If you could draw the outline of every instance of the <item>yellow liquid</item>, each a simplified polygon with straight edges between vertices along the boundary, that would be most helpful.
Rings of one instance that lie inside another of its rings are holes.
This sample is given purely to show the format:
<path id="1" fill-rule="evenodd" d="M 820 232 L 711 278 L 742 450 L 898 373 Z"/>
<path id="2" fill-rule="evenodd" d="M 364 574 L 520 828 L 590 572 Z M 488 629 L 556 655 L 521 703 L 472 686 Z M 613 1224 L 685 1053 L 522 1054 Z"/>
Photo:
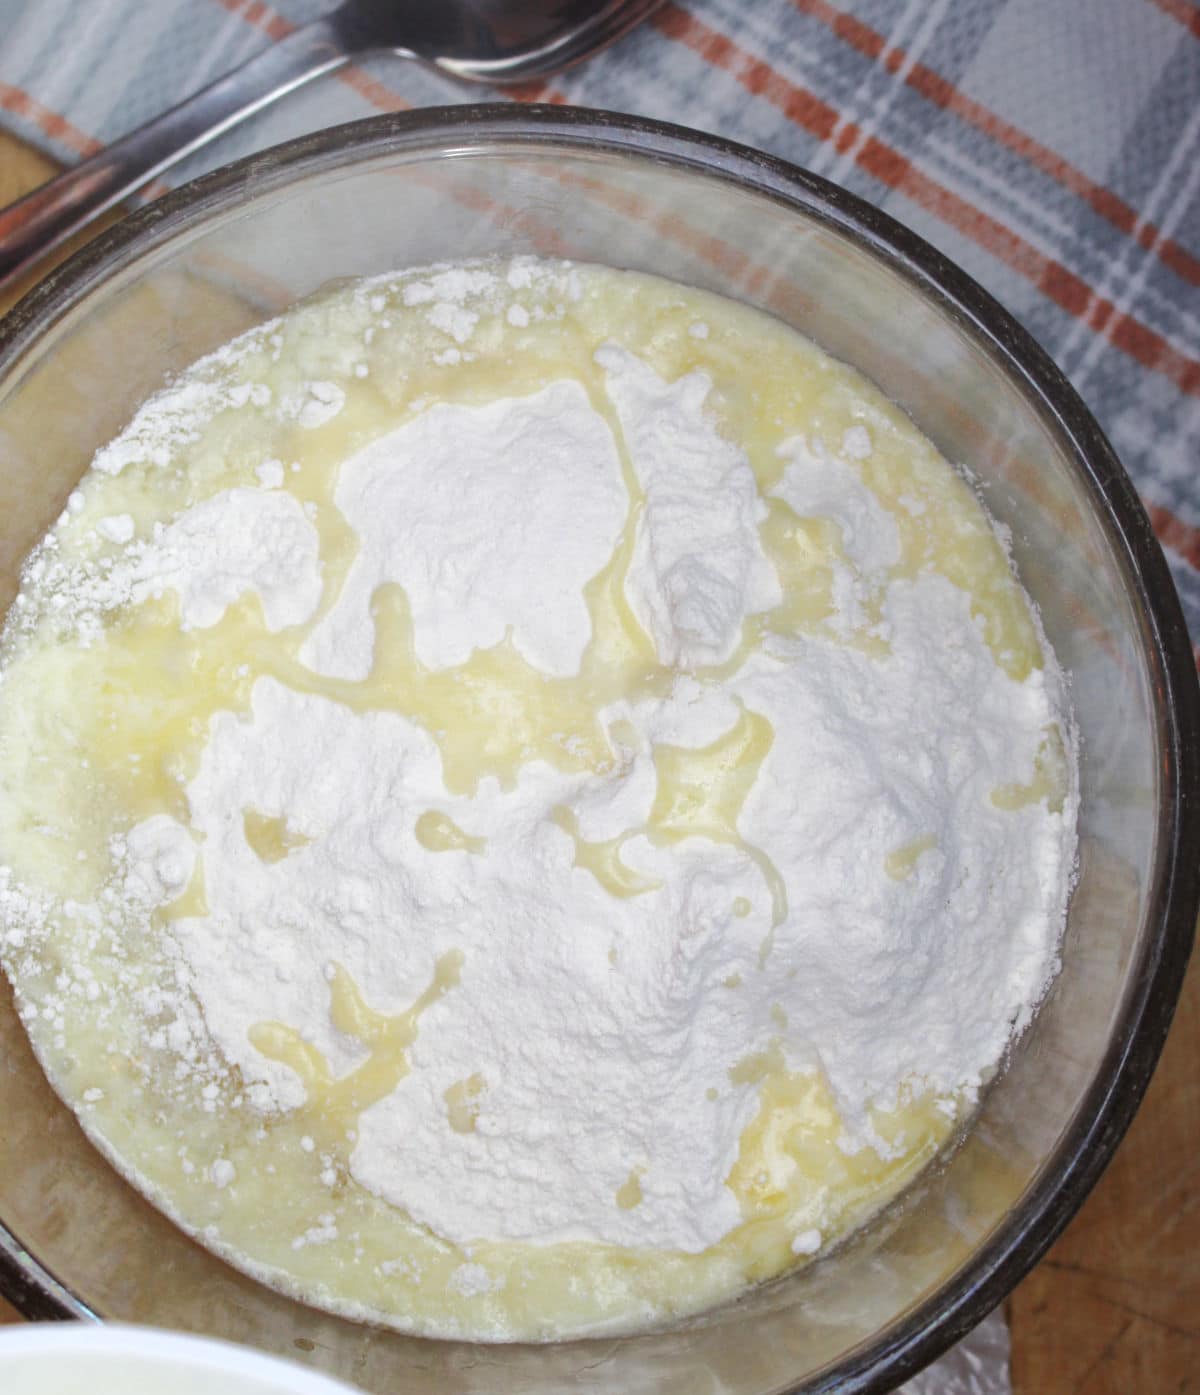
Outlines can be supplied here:
<path id="1" fill-rule="evenodd" d="M 438 960 L 432 982 L 409 1009 L 397 1015 L 384 1015 L 371 1009 L 359 988 L 341 966 L 335 966 L 331 984 L 330 1018 L 339 1031 L 359 1041 L 370 1052 L 365 1062 L 343 1076 L 336 1076 L 324 1056 L 293 1027 L 278 1022 L 265 1022 L 251 1029 L 251 1042 L 265 1056 L 289 1066 L 301 1079 L 308 1095 L 302 1111 L 332 1149 L 340 1152 L 351 1141 L 360 1113 L 392 1092 L 409 1070 L 407 1051 L 416 1039 L 420 1014 L 457 984 L 463 955 L 455 950 Z"/>
<path id="2" fill-rule="evenodd" d="M 430 810 L 420 816 L 415 824 L 415 837 L 427 850 L 432 852 L 463 851 L 480 856 L 486 852 L 486 839 L 467 834 L 443 812 Z"/>
<path id="3" fill-rule="evenodd" d="M 306 845 L 309 841 L 304 835 L 289 829 L 286 818 L 279 816 L 269 816 L 255 810 L 246 810 L 243 816 L 244 835 L 248 844 L 260 859 L 270 864 L 283 860 L 291 852 Z"/>
<path id="4" fill-rule="evenodd" d="M 486 1088 L 486 1083 L 482 1075 L 475 1073 L 449 1087 L 444 1093 L 448 1119 L 451 1128 L 458 1133 L 469 1133 L 475 1131 L 482 1096 Z"/>
<path id="5" fill-rule="evenodd" d="M 899 882 L 912 874 L 923 854 L 934 849 L 937 845 L 936 837 L 932 835 L 925 835 L 890 852 L 884 864 L 886 874 Z"/>
<path id="6" fill-rule="evenodd" d="M 74 537 L 110 512 L 130 512 L 141 530 L 226 487 L 254 485 L 254 466 L 268 456 L 289 463 L 284 486 L 309 507 L 319 535 L 324 595 L 307 625 L 270 634 L 257 596 L 243 597 L 210 629 L 182 630 L 174 594 L 117 611 L 94 645 L 59 642 L 52 625 L 7 646 L 0 752 L 10 797 L 0 804 L 0 848 L 22 878 L 88 903 L 111 872 L 110 837 L 157 813 L 189 822 L 187 796 L 214 713 L 248 714 L 252 685 L 263 676 L 361 712 L 399 712 L 437 741 L 447 792 L 468 797 L 489 776 L 509 788 L 532 760 L 566 772 L 606 773 L 620 760 L 621 724 L 606 728 L 600 712 L 612 702 L 666 692 L 674 680 L 633 612 L 624 588 L 644 499 L 592 352 L 605 340 L 628 347 L 668 381 L 700 368 L 712 376 L 720 429 L 745 447 L 763 496 L 781 477 L 780 443 L 820 429 L 831 440 L 868 418 L 875 446 L 861 477 L 895 521 L 902 548 L 893 579 L 935 568 L 965 591 L 999 666 L 1018 680 L 1043 661 L 1027 603 L 975 498 L 905 418 L 857 376 L 771 320 L 700 292 L 598 268 L 585 273 L 579 301 L 541 304 L 537 288 L 514 292 L 480 319 L 471 361 L 435 363 L 424 316 L 389 289 L 383 317 L 338 292 L 292 314 L 251 352 L 238 371 L 280 400 L 295 390 L 316 344 L 333 331 L 356 343 L 371 329 L 367 376 L 340 375 L 346 405 L 328 424 L 304 431 L 252 402 L 224 413 L 177 450 L 175 472 L 136 462 L 117 477 L 90 476 Z M 191 886 L 149 926 L 118 926 L 111 945 L 66 911 L 49 920 L 37 955 L 10 955 L 7 967 L 28 1001 L 46 997 L 63 965 L 85 963 L 102 994 L 78 999 L 58 1028 L 44 1014 L 27 1023 L 56 1086 L 137 1183 L 182 1225 L 240 1266 L 316 1303 L 433 1335 L 538 1339 L 664 1320 L 721 1300 L 796 1263 L 792 1237 L 815 1227 L 828 1245 L 886 1202 L 938 1151 L 955 1115 L 912 1092 L 871 1122 L 888 1147 L 843 1153 L 837 1104 L 819 1073 L 791 1071 L 778 1041 L 717 1072 L 707 1095 L 715 1108 L 729 1088 L 757 1088 L 757 1103 L 727 1180 L 743 1221 L 698 1255 L 579 1242 L 542 1244 L 482 1240 L 467 1254 L 358 1185 L 348 1169 L 359 1115 L 407 1076 L 423 1013 L 436 1002 L 452 1008 L 463 961 L 457 950 L 439 956 L 425 988 L 403 1012 L 384 1013 L 340 965 L 329 980 L 330 1022 L 361 1054 L 344 1075 L 292 1024 L 264 1019 L 251 1032 L 256 1049 L 295 1072 L 308 1092 L 302 1107 L 264 1115 L 249 1109 L 238 1070 L 214 1068 L 218 1090 L 203 1110 L 176 1080 L 173 1052 L 132 1007 L 134 992 L 166 981 L 155 932 L 174 917 L 205 914 L 203 846 Z M 536 670 L 507 639 L 453 667 L 431 671 L 417 660 L 407 596 L 390 583 L 373 595 L 374 666 L 361 682 L 318 675 L 299 661 L 305 639 L 335 604 L 358 544 L 334 500 L 339 462 L 438 400 L 474 404 L 531 393 L 564 374 L 580 381 L 617 442 L 630 508 L 612 557 L 583 590 L 593 631 L 577 676 L 555 679 Z M 658 790 L 644 825 L 610 840 L 586 841 L 565 805 L 552 818 L 574 841 L 575 863 L 613 897 L 636 901 L 660 885 L 625 862 L 623 847 L 639 835 L 660 851 L 697 838 L 740 850 L 756 864 L 772 907 L 759 968 L 769 974 L 771 938 L 788 913 L 787 886 L 769 857 L 740 834 L 738 820 L 775 736 L 766 717 L 744 707 L 729 730 L 700 750 L 660 743 L 652 752 Z M 698 681 L 717 685 L 771 635 L 825 634 L 833 609 L 832 568 L 843 559 L 838 526 L 770 499 L 759 536 L 784 588 L 780 606 L 745 623 L 738 653 Z M 279 814 L 238 810 L 249 847 L 267 864 L 301 854 L 308 841 Z M 418 818 L 415 837 L 427 852 L 489 856 L 487 841 L 432 808 Z M 1067 767 L 1052 734 L 1031 784 L 995 791 L 998 807 L 1062 799 Z M 451 1130 L 471 1134 L 489 1083 L 476 1074 L 453 1084 L 442 1098 Z M 889 875 L 908 877 L 928 844 L 923 839 L 888 856 Z M 467 1258 L 490 1276 L 489 1290 L 468 1292 L 452 1278 Z M 635 1166 L 612 1203 L 634 1214 L 644 1198 Z M 214 1160 L 233 1163 L 237 1182 L 218 1190 L 208 1180 Z M 866 631 L 844 639 L 871 654 L 887 647 Z M 513 326 L 509 306 L 525 309 L 529 323 Z M 703 340 L 687 332 L 697 319 L 710 326 Z M 748 917 L 752 903 L 739 895 L 733 914 Z"/>

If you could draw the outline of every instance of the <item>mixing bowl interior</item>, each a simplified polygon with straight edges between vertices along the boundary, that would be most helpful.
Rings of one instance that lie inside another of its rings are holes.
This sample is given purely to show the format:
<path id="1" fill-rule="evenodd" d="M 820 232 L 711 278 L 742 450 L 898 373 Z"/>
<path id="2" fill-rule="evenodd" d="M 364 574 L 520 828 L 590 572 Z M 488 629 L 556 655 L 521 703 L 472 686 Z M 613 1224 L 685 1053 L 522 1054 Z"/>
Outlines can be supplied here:
<path id="1" fill-rule="evenodd" d="M 981 1317 L 1033 1261 L 1083 1198 L 1135 1107 L 1169 1022 L 1195 918 L 1197 828 L 1183 826 L 1181 786 L 1195 785 L 1196 703 L 1189 648 L 1166 572 L 1129 486 L 1090 417 L 1033 346 L 974 285 L 889 221 L 829 186 L 750 153 L 629 119 L 518 110 L 464 108 L 375 121 L 310 138 L 220 172 L 145 212 L 60 272 L 11 316 L 0 356 L 0 609 L 12 598 L 19 561 L 56 515 L 93 454 L 165 378 L 244 328 L 335 279 L 448 259 L 527 251 L 639 269 L 727 294 L 774 313 L 874 379 L 978 485 L 993 516 L 1010 530 L 1014 559 L 1070 681 L 1081 748 L 1080 870 L 1056 985 L 989 1091 L 962 1144 L 835 1255 L 675 1330 L 538 1347 L 491 1348 L 410 1339 L 312 1311 L 243 1277 L 184 1237 L 109 1169 L 44 1082 L 6 996 L 0 1006 L 0 1210 L 11 1286 L 30 1311 L 98 1316 L 215 1334 L 293 1356 L 375 1391 L 674 1392 L 886 1389 Z"/>

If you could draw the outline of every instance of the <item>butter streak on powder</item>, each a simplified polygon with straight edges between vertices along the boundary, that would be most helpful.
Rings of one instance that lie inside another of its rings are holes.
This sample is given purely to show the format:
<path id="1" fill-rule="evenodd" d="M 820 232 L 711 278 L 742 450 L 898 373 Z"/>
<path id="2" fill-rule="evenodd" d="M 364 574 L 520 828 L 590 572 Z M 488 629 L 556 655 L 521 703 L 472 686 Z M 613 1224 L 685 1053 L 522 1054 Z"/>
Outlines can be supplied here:
<path id="1" fill-rule="evenodd" d="M 904 417 L 859 377 L 774 321 L 726 300 L 631 273 L 526 260 L 406 272 L 319 296 L 195 365 L 105 449 L 26 568 L 0 664 L 0 885 L 4 958 L 28 1032 L 52 1081 L 108 1156 L 181 1225 L 237 1265 L 313 1303 L 420 1332 L 500 1340 L 632 1327 L 697 1310 L 830 1246 L 902 1187 L 939 1149 L 1053 976 L 1074 855 L 1075 766 L 1060 677 L 997 537 L 970 491 Z"/>

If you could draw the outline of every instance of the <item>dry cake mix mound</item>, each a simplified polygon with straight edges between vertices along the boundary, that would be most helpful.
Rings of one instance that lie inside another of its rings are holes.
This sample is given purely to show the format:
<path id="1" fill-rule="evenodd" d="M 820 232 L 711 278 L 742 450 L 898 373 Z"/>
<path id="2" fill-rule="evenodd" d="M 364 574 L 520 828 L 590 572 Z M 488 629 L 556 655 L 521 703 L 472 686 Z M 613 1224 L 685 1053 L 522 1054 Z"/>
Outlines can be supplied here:
<path id="1" fill-rule="evenodd" d="M 728 300 L 632 273 L 524 259 L 421 270 L 346 286 L 295 308 L 202 361 L 151 401 L 96 460 L 27 567 L 0 650 L 0 943 L 22 1016 L 49 1078 L 116 1166 L 193 1236 L 264 1281 L 324 1307 L 433 1335 L 535 1340 L 662 1321 L 715 1302 L 825 1250 L 899 1191 L 947 1139 L 1054 975 L 1074 853 L 1075 768 L 1062 681 L 998 536 L 965 482 L 874 387 L 777 322 Z"/>

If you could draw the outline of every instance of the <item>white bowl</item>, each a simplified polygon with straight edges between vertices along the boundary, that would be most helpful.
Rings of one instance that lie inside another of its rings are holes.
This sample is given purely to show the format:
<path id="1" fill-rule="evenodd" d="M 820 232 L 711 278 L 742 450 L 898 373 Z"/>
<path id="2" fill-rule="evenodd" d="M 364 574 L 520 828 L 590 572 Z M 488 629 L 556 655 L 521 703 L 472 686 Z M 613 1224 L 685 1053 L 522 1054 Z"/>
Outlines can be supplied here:
<path id="1" fill-rule="evenodd" d="M 0 1390 L 5 1395 L 305 1395 L 352 1395 L 349 1387 L 288 1362 L 229 1343 L 136 1326 L 68 1324 L 55 1323 L 0 1331 Z"/>

